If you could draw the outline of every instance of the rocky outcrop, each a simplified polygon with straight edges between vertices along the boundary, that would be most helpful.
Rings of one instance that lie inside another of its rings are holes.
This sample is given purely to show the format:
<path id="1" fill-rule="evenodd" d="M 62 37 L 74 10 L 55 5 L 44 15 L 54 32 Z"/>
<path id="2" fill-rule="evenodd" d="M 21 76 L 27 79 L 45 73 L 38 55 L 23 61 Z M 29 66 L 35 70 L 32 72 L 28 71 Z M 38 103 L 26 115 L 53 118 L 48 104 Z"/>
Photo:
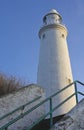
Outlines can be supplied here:
<path id="1" fill-rule="evenodd" d="M 1 97 L 0 100 L 0 118 L 14 110 L 19 107 L 25 104 L 26 104 L 31 101 L 35 99 L 40 96 L 42 98 L 40 98 L 34 102 L 21 109 L 6 117 L 5 118 L 5 119 L 0 120 L 0 128 L 10 121 L 11 121 L 16 118 L 23 114 L 24 113 L 29 110 L 33 107 L 39 103 L 43 100 L 45 99 L 45 94 L 44 90 L 37 85 L 33 84 L 29 85 L 20 89 L 19 90 L 9 94 Z M 29 114 L 25 116 L 19 120 L 15 123 L 11 125 L 8 129 L 9 130 L 22 130 L 28 126 L 29 126 L 33 123 L 39 118 L 43 115 L 44 115 L 45 111 L 44 109 L 44 105 L 42 105 Z"/>
<path id="2" fill-rule="evenodd" d="M 61 121 L 57 122 L 51 130 L 84 130 L 84 99 L 82 99 L 78 104 L 77 106 L 73 108 L 70 112 L 63 117 Z"/>

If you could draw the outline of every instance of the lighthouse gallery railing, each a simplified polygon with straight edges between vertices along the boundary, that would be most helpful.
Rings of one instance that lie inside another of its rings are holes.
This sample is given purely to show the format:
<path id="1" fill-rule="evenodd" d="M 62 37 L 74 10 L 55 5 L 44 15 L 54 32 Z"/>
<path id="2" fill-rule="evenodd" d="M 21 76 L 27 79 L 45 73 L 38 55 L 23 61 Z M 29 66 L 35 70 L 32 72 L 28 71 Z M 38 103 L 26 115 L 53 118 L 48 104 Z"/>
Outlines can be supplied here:
<path id="1" fill-rule="evenodd" d="M 42 116 L 38 119 L 31 125 L 26 128 L 25 130 L 31 130 L 34 126 L 38 124 L 44 119 L 48 116 L 50 115 L 50 127 L 54 126 L 53 125 L 53 119 L 52 115 L 55 110 L 61 106 L 75 95 L 76 97 L 76 102 L 78 105 L 78 94 L 82 95 L 83 97 L 84 95 L 84 93 L 81 92 L 77 90 L 77 83 L 81 84 L 83 87 L 84 85 L 82 82 L 78 81 L 75 81 L 73 82 L 62 89 L 49 97 L 39 103 L 27 111 L 23 113 L 22 113 L 14 119 L 13 119 L 7 123 L 3 125 L 0 129 L 1 130 L 8 130 L 8 127 L 12 125 L 13 124 L 27 115 L 40 106 L 48 101 L 50 102 L 50 111 Z M 68 88 L 72 86 L 73 84 L 75 88 L 75 92 L 66 99 L 63 101 L 58 105 L 53 108 L 52 107 L 52 101 L 53 97 L 54 97 Z M 19 110 L 22 110 L 27 106 L 34 102 L 40 98 L 42 97 L 39 97 L 35 99 L 30 102 L 28 102 L 28 103 L 23 105 L 18 108 L 7 114 L 2 117 L 0 117 L 0 120 L 6 119 L 5 118 Z"/>

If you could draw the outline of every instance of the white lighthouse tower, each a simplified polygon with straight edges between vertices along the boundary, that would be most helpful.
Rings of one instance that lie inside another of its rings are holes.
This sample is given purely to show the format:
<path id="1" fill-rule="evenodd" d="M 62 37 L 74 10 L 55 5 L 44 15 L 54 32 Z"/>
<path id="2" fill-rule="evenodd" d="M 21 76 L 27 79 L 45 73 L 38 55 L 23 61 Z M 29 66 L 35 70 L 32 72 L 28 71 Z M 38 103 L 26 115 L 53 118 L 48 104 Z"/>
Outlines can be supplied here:
<path id="1" fill-rule="evenodd" d="M 43 17 L 43 24 L 44 24 L 42 28 L 40 29 L 39 33 L 39 37 L 41 42 L 40 51 L 38 68 L 37 77 L 37 84 L 44 88 L 46 93 L 46 97 L 48 97 L 52 94 L 60 90 L 72 82 L 73 82 L 72 74 L 71 70 L 69 54 L 68 51 L 66 37 L 67 39 L 67 31 L 66 27 L 62 24 L 62 19 L 61 15 L 55 10 L 53 9 Z M 64 114 L 68 112 L 74 105 L 75 107 L 76 102 L 75 97 L 72 97 L 70 100 L 61 107 L 57 109 L 53 116 L 56 116 Z M 55 98 L 54 98 L 53 103 L 54 105 L 52 106 L 56 106 L 57 105 L 69 96 L 74 93 L 74 86 L 71 87 L 63 92 Z M 49 110 L 48 107 L 48 106 L 46 106 L 47 108 L 45 109 Z"/>

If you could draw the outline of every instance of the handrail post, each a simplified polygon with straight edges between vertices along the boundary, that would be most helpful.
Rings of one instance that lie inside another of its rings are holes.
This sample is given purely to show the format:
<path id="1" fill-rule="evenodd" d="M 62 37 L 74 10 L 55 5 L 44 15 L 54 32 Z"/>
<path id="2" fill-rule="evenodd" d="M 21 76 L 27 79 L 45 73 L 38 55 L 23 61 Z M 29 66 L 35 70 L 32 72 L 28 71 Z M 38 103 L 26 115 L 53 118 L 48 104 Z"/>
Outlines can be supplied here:
<path id="1" fill-rule="evenodd" d="M 76 102 L 78 105 L 78 96 L 77 87 L 77 83 L 76 82 L 74 83 L 75 89 L 75 90 Z"/>
<path id="2" fill-rule="evenodd" d="M 50 97 L 50 129 L 53 125 L 53 115 L 52 112 L 53 114 L 52 107 L 52 97 Z"/>

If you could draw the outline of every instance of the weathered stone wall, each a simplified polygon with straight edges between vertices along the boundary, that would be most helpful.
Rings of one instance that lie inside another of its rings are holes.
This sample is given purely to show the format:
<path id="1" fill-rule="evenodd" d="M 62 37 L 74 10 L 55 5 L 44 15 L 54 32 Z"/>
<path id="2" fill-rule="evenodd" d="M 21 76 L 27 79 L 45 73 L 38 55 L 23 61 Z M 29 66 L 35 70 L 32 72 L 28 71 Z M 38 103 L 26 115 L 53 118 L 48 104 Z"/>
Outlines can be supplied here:
<path id="1" fill-rule="evenodd" d="M 80 101 L 78 105 L 74 108 L 67 114 L 63 117 L 61 121 L 55 124 L 53 128 L 50 130 L 84 130 L 84 99 Z"/>
<path id="2" fill-rule="evenodd" d="M 38 86 L 33 84 L 32 84 L 28 86 L 20 89 L 20 90 L 17 91 L 7 95 L 0 98 L 0 117 L 1 117 L 17 108 L 22 105 L 23 105 L 36 98 L 39 96 L 41 96 L 41 98 L 33 103 L 29 105 L 26 107 L 25 108 L 22 112 L 22 110 L 20 110 L 9 116 L 7 118 L 0 121 L 0 127 L 2 126 L 9 121 L 10 121 L 19 115 L 23 112 L 24 112 L 37 104 L 42 101 L 45 97 L 44 90 Z M 21 119 L 11 126 L 10 126 L 8 130 L 23 130 L 23 128 L 24 128 L 32 123 L 37 119 L 44 114 L 44 107 L 43 105 L 41 106 L 37 109 L 32 112 L 32 113 Z"/>

